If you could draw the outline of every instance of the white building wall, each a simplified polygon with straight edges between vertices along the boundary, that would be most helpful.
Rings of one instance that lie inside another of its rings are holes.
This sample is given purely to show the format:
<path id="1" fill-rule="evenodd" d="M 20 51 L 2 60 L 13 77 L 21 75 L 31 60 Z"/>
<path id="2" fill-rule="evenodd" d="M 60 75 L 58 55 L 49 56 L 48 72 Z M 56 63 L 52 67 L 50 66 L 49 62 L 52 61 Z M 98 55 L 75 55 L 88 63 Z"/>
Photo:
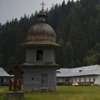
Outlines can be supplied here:
<path id="1" fill-rule="evenodd" d="M 71 78 L 70 77 L 70 81 L 71 83 L 73 79 L 73 82 L 93 82 L 95 77 L 96 76 L 79 76 Z"/>
<path id="2" fill-rule="evenodd" d="M 66 84 L 67 83 L 66 80 L 67 78 L 69 81 L 69 83 L 73 83 L 77 82 L 78 83 L 79 82 L 80 84 L 80 82 L 84 84 L 85 83 L 90 83 L 92 86 L 92 82 L 94 85 L 100 85 L 100 76 L 96 76 L 92 75 L 90 76 L 84 76 L 70 77 L 71 78 L 65 77 L 57 78 L 57 82 L 60 83 L 61 83 L 61 82 Z"/>
<path id="3" fill-rule="evenodd" d="M 60 83 L 64 82 L 64 79 L 62 78 L 57 78 L 57 82 Z"/>
<path id="4" fill-rule="evenodd" d="M 95 80 L 94 84 L 100 85 L 100 76 L 95 76 Z"/>
<path id="5" fill-rule="evenodd" d="M 84 77 L 81 77 L 81 82 L 84 82 Z"/>

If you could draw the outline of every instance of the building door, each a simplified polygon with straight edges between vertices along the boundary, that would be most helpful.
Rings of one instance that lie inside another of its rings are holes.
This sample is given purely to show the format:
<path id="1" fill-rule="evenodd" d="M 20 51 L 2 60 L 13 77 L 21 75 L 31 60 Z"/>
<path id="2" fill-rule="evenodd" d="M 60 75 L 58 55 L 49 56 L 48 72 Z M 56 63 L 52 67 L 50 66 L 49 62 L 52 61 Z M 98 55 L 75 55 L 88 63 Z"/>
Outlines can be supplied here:
<path id="1" fill-rule="evenodd" d="M 41 87 L 43 88 L 47 88 L 48 86 L 48 75 L 46 74 L 42 74 L 41 79 Z"/>

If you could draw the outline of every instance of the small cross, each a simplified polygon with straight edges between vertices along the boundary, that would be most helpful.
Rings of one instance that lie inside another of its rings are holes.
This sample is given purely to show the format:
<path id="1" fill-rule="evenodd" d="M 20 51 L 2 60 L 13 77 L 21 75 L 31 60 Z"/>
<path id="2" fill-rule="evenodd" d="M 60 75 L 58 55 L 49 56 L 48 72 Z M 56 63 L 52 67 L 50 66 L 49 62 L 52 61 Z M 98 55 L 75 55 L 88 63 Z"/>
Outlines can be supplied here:
<path id="1" fill-rule="evenodd" d="M 45 3 L 43 2 L 41 3 L 42 7 L 42 12 L 44 9 Z"/>

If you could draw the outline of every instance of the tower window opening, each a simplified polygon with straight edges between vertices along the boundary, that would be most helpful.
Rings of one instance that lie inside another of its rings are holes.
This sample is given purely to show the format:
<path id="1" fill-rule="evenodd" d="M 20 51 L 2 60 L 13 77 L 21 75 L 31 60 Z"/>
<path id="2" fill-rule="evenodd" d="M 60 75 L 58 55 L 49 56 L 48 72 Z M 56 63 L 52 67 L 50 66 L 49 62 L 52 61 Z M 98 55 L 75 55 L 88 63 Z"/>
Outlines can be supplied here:
<path id="1" fill-rule="evenodd" d="M 37 50 L 36 55 L 36 60 L 39 61 L 43 60 L 43 50 Z"/>

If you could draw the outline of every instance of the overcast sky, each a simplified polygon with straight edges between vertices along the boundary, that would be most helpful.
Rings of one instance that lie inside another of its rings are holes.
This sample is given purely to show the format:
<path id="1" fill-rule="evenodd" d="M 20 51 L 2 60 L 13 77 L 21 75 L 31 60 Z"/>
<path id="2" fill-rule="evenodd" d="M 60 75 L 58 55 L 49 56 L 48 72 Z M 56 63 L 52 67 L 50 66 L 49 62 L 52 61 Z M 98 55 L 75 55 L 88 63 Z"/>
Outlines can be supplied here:
<path id="1" fill-rule="evenodd" d="M 44 1 L 46 5 L 45 6 L 44 8 L 47 9 L 45 8 L 49 8 L 50 9 L 52 5 L 58 3 L 59 4 L 60 2 L 60 5 L 63 1 L 64 0 L 0 0 L 0 23 L 2 23 L 2 24 L 6 22 L 8 20 L 12 20 L 12 18 L 15 18 L 20 19 L 21 16 L 25 16 L 23 15 L 25 14 L 30 16 L 33 12 L 33 15 L 36 10 L 38 11 L 42 9 L 40 8 L 42 8 L 40 4 Z M 65 0 L 66 4 L 67 2 L 67 0 Z"/>

